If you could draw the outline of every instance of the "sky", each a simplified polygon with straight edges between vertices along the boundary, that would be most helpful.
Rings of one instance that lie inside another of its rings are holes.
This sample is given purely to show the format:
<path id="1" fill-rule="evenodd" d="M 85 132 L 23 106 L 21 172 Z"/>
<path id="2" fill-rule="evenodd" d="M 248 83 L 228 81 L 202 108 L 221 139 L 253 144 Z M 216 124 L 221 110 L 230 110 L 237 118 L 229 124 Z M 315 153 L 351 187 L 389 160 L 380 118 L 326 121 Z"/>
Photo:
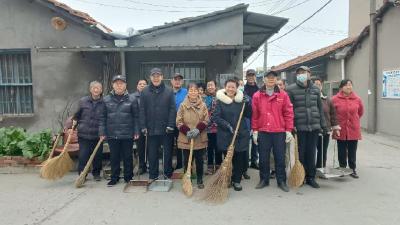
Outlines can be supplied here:
<path id="1" fill-rule="evenodd" d="M 95 19 L 109 27 L 114 31 L 126 34 L 128 28 L 139 30 L 179 20 L 180 18 L 197 16 L 228 7 L 241 3 L 249 4 L 248 11 L 288 18 L 289 22 L 274 36 L 269 39 L 271 40 L 285 33 L 311 15 L 326 3 L 328 0 L 238 0 L 139 0 L 59 0 L 75 9 L 83 11 L 89 14 Z M 286 61 L 334 43 L 347 37 L 348 31 L 348 16 L 349 0 L 333 0 L 330 4 L 300 27 L 288 35 L 269 45 L 268 50 L 267 63 L 268 67 L 280 64 Z M 253 54 L 244 64 L 244 69 L 262 67 L 264 59 L 261 48 Z"/>

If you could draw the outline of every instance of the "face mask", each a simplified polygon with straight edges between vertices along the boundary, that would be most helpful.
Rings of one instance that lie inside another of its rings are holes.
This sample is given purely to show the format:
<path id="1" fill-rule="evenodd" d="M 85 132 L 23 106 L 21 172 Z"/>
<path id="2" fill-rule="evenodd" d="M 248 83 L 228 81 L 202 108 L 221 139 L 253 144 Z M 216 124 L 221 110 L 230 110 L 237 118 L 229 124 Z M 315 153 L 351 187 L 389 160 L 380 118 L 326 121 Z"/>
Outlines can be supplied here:
<path id="1" fill-rule="evenodd" d="M 298 74 L 297 76 L 297 80 L 300 82 L 305 82 L 308 78 L 306 73 L 302 73 L 304 74 Z"/>

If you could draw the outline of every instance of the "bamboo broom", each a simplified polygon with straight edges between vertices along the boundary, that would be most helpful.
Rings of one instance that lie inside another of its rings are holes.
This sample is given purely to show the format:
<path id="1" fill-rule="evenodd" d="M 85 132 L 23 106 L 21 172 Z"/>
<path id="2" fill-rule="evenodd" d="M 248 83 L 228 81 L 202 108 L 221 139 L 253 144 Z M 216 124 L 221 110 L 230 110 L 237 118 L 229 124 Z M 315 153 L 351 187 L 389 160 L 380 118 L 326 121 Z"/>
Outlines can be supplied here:
<path id="1" fill-rule="evenodd" d="M 40 171 L 40 177 L 50 180 L 54 180 L 62 178 L 63 176 L 73 168 L 73 162 L 69 155 L 68 150 L 68 146 L 70 142 L 73 130 L 71 129 L 68 135 L 68 137 L 61 154 L 53 158 L 47 160 L 43 165 Z"/>
<path id="2" fill-rule="evenodd" d="M 227 150 L 227 154 L 219 169 L 217 170 L 215 174 L 208 179 L 205 186 L 205 190 L 204 195 L 201 199 L 211 203 L 223 203 L 227 199 L 228 193 L 228 186 L 230 182 L 232 174 L 232 160 L 234 152 L 234 146 L 238 131 L 245 107 L 245 103 L 243 103 L 242 109 L 239 117 L 233 137 L 231 142 Z"/>
<path id="3" fill-rule="evenodd" d="M 90 165 L 91 166 L 94 159 L 98 150 L 102 143 L 104 139 L 101 137 L 98 142 L 89 159 L 85 166 L 83 171 L 81 172 L 79 176 L 76 180 L 75 183 L 75 187 L 77 188 L 81 188 L 85 182 L 86 181 L 86 177 L 90 169 Z"/>
<path id="4" fill-rule="evenodd" d="M 185 175 L 182 178 L 182 189 L 184 193 L 187 197 L 191 197 L 193 193 L 193 189 L 191 181 L 191 171 L 192 159 L 194 144 L 194 140 L 195 139 L 191 138 L 190 143 L 190 151 L 189 156 L 188 163 Z"/>
<path id="5" fill-rule="evenodd" d="M 295 163 L 292 169 L 291 170 L 289 178 L 289 185 L 292 187 L 299 187 L 303 184 L 305 177 L 305 171 L 303 166 L 299 160 L 298 144 L 297 139 L 297 135 L 295 135 Z"/>

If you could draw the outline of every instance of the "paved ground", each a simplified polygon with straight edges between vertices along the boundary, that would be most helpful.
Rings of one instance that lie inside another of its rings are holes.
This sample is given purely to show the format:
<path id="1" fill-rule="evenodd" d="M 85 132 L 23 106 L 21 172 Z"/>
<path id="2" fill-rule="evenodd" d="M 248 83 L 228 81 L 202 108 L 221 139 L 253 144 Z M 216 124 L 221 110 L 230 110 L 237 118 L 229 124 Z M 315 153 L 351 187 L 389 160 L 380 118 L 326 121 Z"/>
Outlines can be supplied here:
<path id="1" fill-rule="evenodd" d="M 251 180 L 243 182 L 244 188 L 243 192 L 235 192 L 231 190 L 229 200 L 225 204 L 215 206 L 196 201 L 196 197 L 199 193 L 196 189 L 194 198 L 188 199 L 181 192 L 180 183 L 176 182 L 172 192 L 166 193 L 146 192 L 139 188 L 132 193 L 122 193 L 123 184 L 107 189 L 105 180 L 99 183 L 88 181 L 87 186 L 81 189 L 75 189 L 72 184 L 76 176 L 72 173 L 60 181 L 52 182 L 42 180 L 35 174 L 0 174 L 0 225 L 49 224 L 133 224 L 170 225 L 189 224 L 194 225 L 201 224 L 220 225 L 224 224 L 237 225 L 269 224 L 274 225 L 286 224 L 323 225 L 337 224 L 346 225 L 395 225 L 400 224 L 400 163 L 400 141 L 391 139 L 381 136 L 364 135 L 364 140 L 359 144 L 358 163 L 360 179 L 356 180 L 348 177 L 332 180 L 319 180 L 322 189 L 315 190 L 306 186 L 288 193 L 282 193 L 273 181 L 269 188 L 258 190 L 254 189 L 258 179 L 257 171 L 250 170 Z"/>

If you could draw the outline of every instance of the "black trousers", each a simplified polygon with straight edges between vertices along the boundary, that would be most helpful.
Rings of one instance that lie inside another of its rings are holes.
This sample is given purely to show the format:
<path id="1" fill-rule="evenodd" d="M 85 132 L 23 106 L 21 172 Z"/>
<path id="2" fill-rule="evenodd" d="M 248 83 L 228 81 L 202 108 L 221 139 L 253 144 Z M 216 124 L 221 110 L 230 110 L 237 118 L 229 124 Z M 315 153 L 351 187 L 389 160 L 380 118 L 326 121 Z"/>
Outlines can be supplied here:
<path id="1" fill-rule="evenodd" d="M 179 131 L 178 128 L 175 128 L 174 133 L 173 142 L 172 140 L 172 145 L 171 149 L 176 152 L 176 165 L 175 169 L 181 169 L 182 167 L 182 152 L 179 148 L 178 150 L 177 140 L 179 135 Z"/>
<path id="2" fill-rule="evenodd" d="M 328 134 L 322 136 L 318 136 L 317 149 L 317 153 L 316 168 L 319 168 L 326 167 L 327 153 L 328 145 L 329 147 L 330 135 Z M 323 158 L 322 156 L 323 154 Z"/>
<path id="3" fill-rule="evenodd" d="M 286 136 L 286 132 L 275 133 L 259 132 L 259 138 L 258 136 L 259 144 L 258 148 L 259 152 L 259 163 L 260 171 L 259 169 L 260 176 L 260 180 L 263 180 L 269 183 L 270 169 L 270 153 L 272 148 L 272 150 L 275 162 L 275 167 L 277 183 L 281 183 L 286 182 L 285 160 L 286 142 L 285 143 Z"/>
<path id="4" fill-rule="evenodd" d="M 110 149 L 111 175 L 111 180 L 119 180 L 120 170 L 120 163 L 122 157 L 124 172 L 124 180 L 127 181 L 131 180 L 133 177 L 133 139 L 108 139 L 107 141 L 109 145 Z"/>
<path id="5" fill-rule="evenodd" d="M 193 150 L 192 161 L 195 160 L 196 166 L 196 171 L 197 181 L 202 181 L 203 176 L 204 164 L 204 162 L 203 157 L 205 149 L 201 149 L 199 150 Z M 184 160 L 184 170 L 186 173 L 189 158 L 190 150 L 186 149 L 183 149 L 182 152 L 183 152 Z"/>
<path id="6" fill-rule="evenodd" d="M 233 155 L 232 162 L 233 169 L 232 170 L 232 174 L 231 181 L 236 183 L 240 183 L 243 174 L 248 165 L 248 162 L 247 151 L 240 152 L 236 152 L 236 150 Z M 226 156 L 227 152 L 228 151 L 223 151 L 224 156 Z"/>
<path id="7" fill-rule="evenodd" d="M 78 139 L 79 147 L 79 155 L 78 170 L 79 174 L 83 171 L 93 151 L 99 140 L 100 139 L 91 140 L 79 137 Z M 102 161 L 103 145 L 101 144 L 94 158 L 92 165 L 92 172 L 93 176 L 99 176 L 102 168 Z"/>
<path id="8" fill-rule="evenodd" d="M 158 153 L 161 146 L 163 146 L 163 152 L 164 166 L 163 170 L 165 175 L 169 178 L 172 176 L 173 169 L 172 168 L 172 146 L 173 138 L 174 134 L 166 134 L 164 135 L 158 135 L 148 136 L 149 163 L 149 178 L 151 179 L 155 179 L 159 177 L 159 160 Z"/>
<path id="9" fill-rule="evenodd" d="M 208 166 L 213 166 L 214 164 L 214 159 L 215 161 L 215 165 L 221 165 L 222 161 L 222 154 L 221 152 L 217 150 L 217 138 L 216 133 L 208 133 L 208 138 L 207 157 L 207 162 Z"/>
<path id="10" fill-rule="evenodd" d="M 316 168 L 315 159 L 317 142 L 318 140 L 318 131 L 298 131 L 297 133 L 298 141 L 299 159 L 300 161 L 303 165 L 305 169 L 306 175 L 306 179 L 313 179 L 315 178 Z"/>
<path id="11" fill-rule="evenodd" d="M 147 162 L 148 154 L 148 150 L 146 147 L 146 138 L 144 135 L 140 135 L 139 139 L 136 142 L 137 149 L 136 150 L 136 154 L 138 155 L 139 161 L 139 168 L 143 170 L 143 171 L 147 171 Z M 147 152 L 145 152 L 146 150 Z"/>
<path id="12" fill-rule="evenodd" d="M 347 162 L 348 160 L 349 167 L 354 170 L 356 169 L 356 154 L 357 150 L 358 140 L 347 140 L 345 141 L 341 140 L 337 140 L 338 148 L 338 158 L 340 167 L 347 167 Z"/>

